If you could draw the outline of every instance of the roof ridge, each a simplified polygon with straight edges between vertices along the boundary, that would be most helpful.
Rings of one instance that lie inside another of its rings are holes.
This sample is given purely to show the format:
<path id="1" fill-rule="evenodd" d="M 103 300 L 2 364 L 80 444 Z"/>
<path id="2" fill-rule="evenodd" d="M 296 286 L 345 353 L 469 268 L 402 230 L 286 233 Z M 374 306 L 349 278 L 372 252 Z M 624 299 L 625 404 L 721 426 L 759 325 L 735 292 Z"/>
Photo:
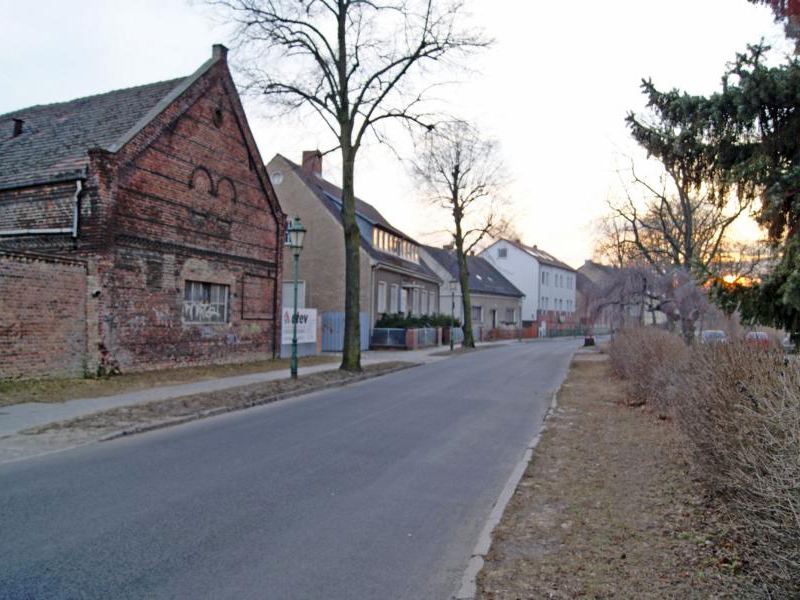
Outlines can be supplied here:
<path id="1" fill-rule="evenodd" d="M 368 221 L 374 226 L 390 231 L 390 232 L 418 245 L 421 245 L 416 239 L 402 231 L 390 223 L 382 213 L 372 204 L 364 200 L 360 196 L 355 196 L 356 206 L 356 213 Z M 317 186 L 322 194 L 328 196 L 334 195 L 324 189 L 326 185 L 334 188 L 339 193 L 339 197 L 333 201 L 341 203 L 341 195 L 342 191 L 341 186 L 332 182 L 321 175 L 313 175 L 305 171 L 302 166 L 281 154 L 275 154 L 290 165 L 289 166 L 295 170 L 302 180 L 308 184 L 312 183 Z M 357 203 L 361 203 L 376 213 L 382 222 L 374 219 L 358 209 Z"/>

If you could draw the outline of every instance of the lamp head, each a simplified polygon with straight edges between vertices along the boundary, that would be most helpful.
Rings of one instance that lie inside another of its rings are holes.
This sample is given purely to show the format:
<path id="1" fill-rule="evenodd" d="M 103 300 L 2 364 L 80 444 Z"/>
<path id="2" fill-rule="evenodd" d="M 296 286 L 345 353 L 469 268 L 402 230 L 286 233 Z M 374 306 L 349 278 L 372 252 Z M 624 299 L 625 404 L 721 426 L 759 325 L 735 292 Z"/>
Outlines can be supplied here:
<path id="1" fill-rule="evenodd" d="M 300 221 L 299 216 L 294 216 L 287 229 L 287 240 L 286 245 L 296 253 L 299 254 L 303 247 L 304 239 L 307 230 L 303 226 Z"/>

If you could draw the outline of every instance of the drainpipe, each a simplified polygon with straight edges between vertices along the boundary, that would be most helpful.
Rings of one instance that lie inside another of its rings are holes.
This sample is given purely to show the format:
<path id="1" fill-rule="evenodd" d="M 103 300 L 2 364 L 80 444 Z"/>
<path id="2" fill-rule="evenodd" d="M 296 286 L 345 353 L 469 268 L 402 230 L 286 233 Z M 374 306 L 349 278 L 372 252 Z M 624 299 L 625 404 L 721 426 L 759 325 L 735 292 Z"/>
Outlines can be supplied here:
<path id="1" fill-rule="evenodd" d="M 80 207 L 80 194 L 82 190 L 82 182 L 80 179 L 76 181 L 76 189 L 73 198 L 73 215 L 72 238 L 77 240 L 78 234 Z"/>

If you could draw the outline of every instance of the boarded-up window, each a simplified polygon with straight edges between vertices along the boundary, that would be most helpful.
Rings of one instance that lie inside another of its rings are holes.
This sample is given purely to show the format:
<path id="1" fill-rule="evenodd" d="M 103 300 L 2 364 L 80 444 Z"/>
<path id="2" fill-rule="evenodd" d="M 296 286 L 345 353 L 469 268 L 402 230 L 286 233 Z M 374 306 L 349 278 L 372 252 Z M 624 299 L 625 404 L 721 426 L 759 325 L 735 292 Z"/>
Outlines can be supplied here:
<path id="1" fill-rule="evenodd" d="M 243 279 L 242 308 L 242 319 L 273 319 L 274 280 L 268 277 L 250 274 L 245 274 Z"/>
<path id="2" fill-rule="evenodd" d="M 227 323 L 229 319 L 229 286 L 197 281 L 186 281 L 184 291 L 183 319 L 184 323 Z"/>

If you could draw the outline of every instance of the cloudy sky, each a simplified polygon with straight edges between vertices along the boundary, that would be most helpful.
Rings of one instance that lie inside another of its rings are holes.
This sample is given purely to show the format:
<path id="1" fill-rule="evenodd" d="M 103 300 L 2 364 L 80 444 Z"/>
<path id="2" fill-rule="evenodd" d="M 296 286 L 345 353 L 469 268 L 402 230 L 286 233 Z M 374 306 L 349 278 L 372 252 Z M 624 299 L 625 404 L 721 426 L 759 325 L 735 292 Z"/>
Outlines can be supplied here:
<path id="1" fill-rule="evenodd" d="M 569 2 L 535 2 L 519 0 L 471 0 L 472 17 L 496 40 L 496 45 L 473 63 L 477 73 L 443 93 L 457 114 L 476 121 L 482 129 L 499 140 L 511 179 L 508 187 L 517 226 L 525 242 L 538 245 L 577 267 L 592 254 L 592 221 L 603 213 L 606 199 L 620 193 L 619 170 L 629 156 L 644 160 L 629 140 L 623 121 L 628 110 L 643 110 L 639 81 L 650 76 L 661 88 L 678 87 L 697 94 L 715 90 L 727 63 L 748 44 L 762 39 L 778 44 L 783 39 L 768 10 L 740 0 L 573 0 Z M 209 57 L 211 43 L 227 41 L 226 27 L 214 21 L 202 5 L 181 0 L 82 0 L 78 3 L 59 0 L 41 0 L 34 4 L 2 0 L 3 34 L 0 38 L 0 113 L 190 74 Z M 357 172 L 357 194 L 377 206 L 392 223 L 422 241 L 436 242 L 438 227 L 416 193 L 406 169 L 392 151 L 374 142 L 363 149 Z M 327 129 L 313 118 L 272 121 L 255 99 L 245 99 L 245 106 L 264 160 L 279 152 L 298 161 L 302 150 L 332 146 Z M 325 164 L 325 175 L 336 182 L 340 179 L 333 159 Z M 754 232 L 745 225 L 740 230 L 744 236 Z"/>

